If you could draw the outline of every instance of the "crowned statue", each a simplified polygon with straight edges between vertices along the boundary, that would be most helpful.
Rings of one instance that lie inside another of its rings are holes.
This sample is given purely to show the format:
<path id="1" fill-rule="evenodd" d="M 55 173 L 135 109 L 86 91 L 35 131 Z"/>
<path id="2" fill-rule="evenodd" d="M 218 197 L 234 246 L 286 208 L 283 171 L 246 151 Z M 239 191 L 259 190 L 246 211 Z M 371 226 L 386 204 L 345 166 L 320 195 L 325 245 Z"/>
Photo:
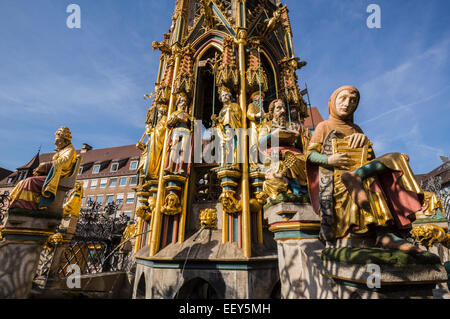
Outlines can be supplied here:
<path id="1" fill-rule="evenodd" d="M 76 152 L 71 142 L 72 137 L 69 128 L 65 127 L 60 127 L 55 134 L 55 140 L 56 152 L 53 156 L 52 161 L 48 162 L 40 163 L 38 167 L 33 171 L 33 176 L 19 182 L 10 194 L 10 210 L 16 209 L 20 209 L 33 211 L 44 210 L 48 208 L 54 200 L 56 195 L 60 179 L 72 174 L 77 158 Z"/>
<path id="2" fill-rule="evenodd" d="M 169 131 L 169 141 L 168 156 L 164 171 L 172 173 L 186 173 L 191 153 L 191 133 L 192 131 L 191 126 L 195 119 L 189 115 L 188 111 L 189 101 L 187 95 L 184 93 L 180 93 L 177 98 L 176 105 L 176 110 L 170 116 L 167 121 L 166 126 Z"/>
<path id="3" fill-rule="evenodd" d="M 238 144 L 237 129 L 242 128 L 242 113 L 238 104 L 233 102 L 231 91 L 226 87 L 224 86 L 219 89 L 219 98 L 223 105 L 223 106 L 217 117 L 214 113 L 211 118 L 217 128 L 221 141 L 221 146 L 222 155 L 221 162 L 222 166 L 225 166 L 231 162 L 235 166 L 238 162 Z M 232 160 L 228 159 L 232 154 Z"/>
<path id="4" fill-rule="evenodd" d="M 161 165 L 161 161 L 165 136 L 167 116 L 166 117 L 167 110 L 167 106 L 160 104 L 156 104 L 156 106 L 150 108 L 147 117 L 144 135 L 142 139 L 136 146 L 138 149 L 142 151 L 140 158 L 138 170 L 141 175 L 141 179 L 156 179 L 158 178 Z M 146 135 L 148 138 L 145 146 L 142 142 Z"/>
<path id="5" fill-rule="evenodd" d="M 333 93 L 328 103 L 329 119 L 319 124 L 313 134 L 307 152 L 307 170 L 311 202 L 314 209 L 321 217 L 320 237 L 332 246 L 336 241 L 349 235 L 353 236 L 374 234 L 376 245 L 381 248 L 390 249 L 397 249 L 407 253 L 421 253 L 420 249 L 402 238 L 411 228 L 417 211 L 421 210 L 423 197 L 423 193 L 408 164 L 409 159 L 407 155 L 393 152 L 379 157 L 375 156 L 368 138 L 354 121 L 354 115 L 360 100 L 359 90 L 352 86 L 343 86 Z"/>

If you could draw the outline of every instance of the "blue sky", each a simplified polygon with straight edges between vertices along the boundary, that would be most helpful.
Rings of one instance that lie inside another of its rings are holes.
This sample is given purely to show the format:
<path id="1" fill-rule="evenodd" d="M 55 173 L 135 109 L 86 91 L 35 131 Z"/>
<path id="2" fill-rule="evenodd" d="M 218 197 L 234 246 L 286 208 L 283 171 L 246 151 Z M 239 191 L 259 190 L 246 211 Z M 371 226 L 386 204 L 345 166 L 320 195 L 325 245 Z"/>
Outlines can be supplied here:
<path id="1" fill-rule="evenodd" d="M 42 0 L 36 1 L 14 0 L 0 0 L 0 166 L 12 170 L 28 161 L 42 144 L 42 152 L 53 152 L 53 134 L 58 127 L 65 125 L 71 128 L 75 147 L 79 148 L 83 142 L 99 148 L 137 143 L 144 130 L 145 115 L 148 105 L 142 95 L 153 91 L 160 54 L 152 51 L 151 42 L 156 40 L 160 41 L 170 26 L 175 1 L 126 0 Z M 290 11 L 296 55 L 309 64 L 298 72 L 301 88 L 307 81 L 312 104 L 327 118 L 327 101 L 332 92 L 341 85 L 351 84 L 359 88 L 362 97 L 355 119 L 372 141 L 377 155 L 391 152 L 408 153 L 414 173 L 426 173 L 441 163 L 439 155 L 450 155 L 449 123 L 450 111 L 450 28 L 447 15 L 450 10 L 450 2 L 446 0 L 410 0 L 406 1 L 372 0 L 284 0 Z M 81 6 L 82 29 L 67 29 L 66 24 L 66 7 L 73 2 Z M 370 29 L 366 27 L 367 5 L 377 3 L 381 9 L 382 29 Z"/>

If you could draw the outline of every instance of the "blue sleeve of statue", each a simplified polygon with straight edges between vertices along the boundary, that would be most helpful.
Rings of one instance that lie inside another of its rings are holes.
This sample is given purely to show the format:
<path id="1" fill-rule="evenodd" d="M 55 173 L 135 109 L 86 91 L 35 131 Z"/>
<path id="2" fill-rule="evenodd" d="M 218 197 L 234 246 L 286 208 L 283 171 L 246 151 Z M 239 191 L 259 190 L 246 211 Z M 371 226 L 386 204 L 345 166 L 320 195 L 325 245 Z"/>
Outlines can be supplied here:
<path id="1" fill-rule="evenodd" d="M 40 208 L 48 207 L 54 200 L 54 195 L 48 192 L 46 194 L 42 194 L 39 201 L 38 206 Z M 43 188 L 44 189 L 45 187 L 50 181 L 54 176 L 54 166 L 53 164 L 48 174 L 44 183 Z"/>

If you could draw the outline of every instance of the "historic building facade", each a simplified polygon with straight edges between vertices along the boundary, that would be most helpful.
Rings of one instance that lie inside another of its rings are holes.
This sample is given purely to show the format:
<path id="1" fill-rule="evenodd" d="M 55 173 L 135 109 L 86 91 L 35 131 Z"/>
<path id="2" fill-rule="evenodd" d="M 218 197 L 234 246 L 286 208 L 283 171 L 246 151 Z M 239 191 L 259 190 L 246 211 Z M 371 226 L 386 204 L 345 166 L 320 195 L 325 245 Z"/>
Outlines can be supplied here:
<path id="1" fill-rule="evenodd" d="M 111 203 L 119 204 L 118 213 L 123 213 L 129 217 L 134 219 L 134 214 L 136 201 L 135 190 L 138 178 L 137 173 L 140 152 L 137 150 L 135 145 L 130 145 L 99 149 L 93 149 L 88 144 L 84 144 L 81 149 L 76 152 L 82 156 L 82 161 L 79 173 L 77 177 L 77 182 L 83 182 L 84 194 L 82 201 L 82 208 L 86 208 L 89 201 L 104 205 Z M 51 161 L 53 153 L 46 153 L 44 154 L 37 154 L 26 164 L 20 167 L 0 180 L 0 193 L 6 191 L 10 192 L 18 182 L 28 177 L 32 176 L 34 169 L 41 163 Z"/>

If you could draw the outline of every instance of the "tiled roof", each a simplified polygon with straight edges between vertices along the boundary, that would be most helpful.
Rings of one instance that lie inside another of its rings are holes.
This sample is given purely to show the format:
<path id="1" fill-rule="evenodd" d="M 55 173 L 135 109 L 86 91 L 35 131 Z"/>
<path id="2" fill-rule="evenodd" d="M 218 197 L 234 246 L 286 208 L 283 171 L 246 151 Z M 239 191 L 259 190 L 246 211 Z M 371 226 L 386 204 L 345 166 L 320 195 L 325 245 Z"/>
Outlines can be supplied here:
<path id="1" fill-rule="evenodd" d="M 320 113 L 317 108 L 318 107 L 311 107 L 313 108 L 308 108 L 308 111 L 309 117 L 305 118 L 304 124 L 306 128 L 311 129 L 316 128 L 319 123 L 323 121 L 323 119 Z M 314 122 L 314 126 L 313 124 Z"/>
<path id="2" fill-rule="evenodd" d="M 77 176 L 78 179 L 83 179 L 116 176 L 133 175 L 137 174 L 137 170 L 130 170 L 130 160 L 139 160 L 140 152 L 134 145 L 123 146 L 100 149 L 93 149 L 81 154 L 79 149 L 76 153 L 82 155 L 82 161 L 81 165 L 83 168 L 83 173 Z M 51 161 L 54 153 L 45 153 L 39 155 L 38 162 L 42 163 Z M 17 175 L 17 172 L 8 171 L 9 173 L 0 179 L 0 185 L 5 186 L 9 177 L 13 177 Z M 101 164 L 100 172 L 97 174 L 92 174 L 92 171 L 94 164 Z M 111 172 L 111 163 L 120 163 L 117 172 Z M 36 155 L 29 163 L 19 168 L 21 169 L 27 168 L 37 160 Z"/>
<path id="3" fill-rule="evenodd" d="M 28 163 L 18 168 L 17 169 L 17 170 L 26 169 L 32 169 L 37 168 L 40 162 L 40 160 L 39 151 Z"/>
<path id="4" fill-rule="evenodd" d="M 12 171 L 5 169 L 0 167 L 0 181 L 2 180 L 13 173 Z"/>
<path id="5" fill-rule="evenodd" d="M 83 168 L 82 174 L 78 176 L 78 179 L 83 179 L 99 177 L 103 177 L 127 175 L 132 175 L 137 174 L 137 170 L 130 170 L 130 160 L 139 160 L 140 152 L 135 145 L 125 145 L 127 146 L 122 146 L 110 148 L 89 150 L 81 155 L 83 159 L 81 165 Z M 101 164 L 99 174 L 92 174 L 93 168 L 95 164 Z M 111 172 L 111 165 L 114 163 L 120 163 L 117 172 Z"/>
<path id="6" fill-rule="evenodd" d="M 440 177 L 441 179 L 441 184 L 446 184 L 450 182 L 450 161 L 447 161 L 436 168 L 430 172 L 426 174 L 419 174 L 415 176 L 418 181 L 424 181 L 432 177 Z"/>

